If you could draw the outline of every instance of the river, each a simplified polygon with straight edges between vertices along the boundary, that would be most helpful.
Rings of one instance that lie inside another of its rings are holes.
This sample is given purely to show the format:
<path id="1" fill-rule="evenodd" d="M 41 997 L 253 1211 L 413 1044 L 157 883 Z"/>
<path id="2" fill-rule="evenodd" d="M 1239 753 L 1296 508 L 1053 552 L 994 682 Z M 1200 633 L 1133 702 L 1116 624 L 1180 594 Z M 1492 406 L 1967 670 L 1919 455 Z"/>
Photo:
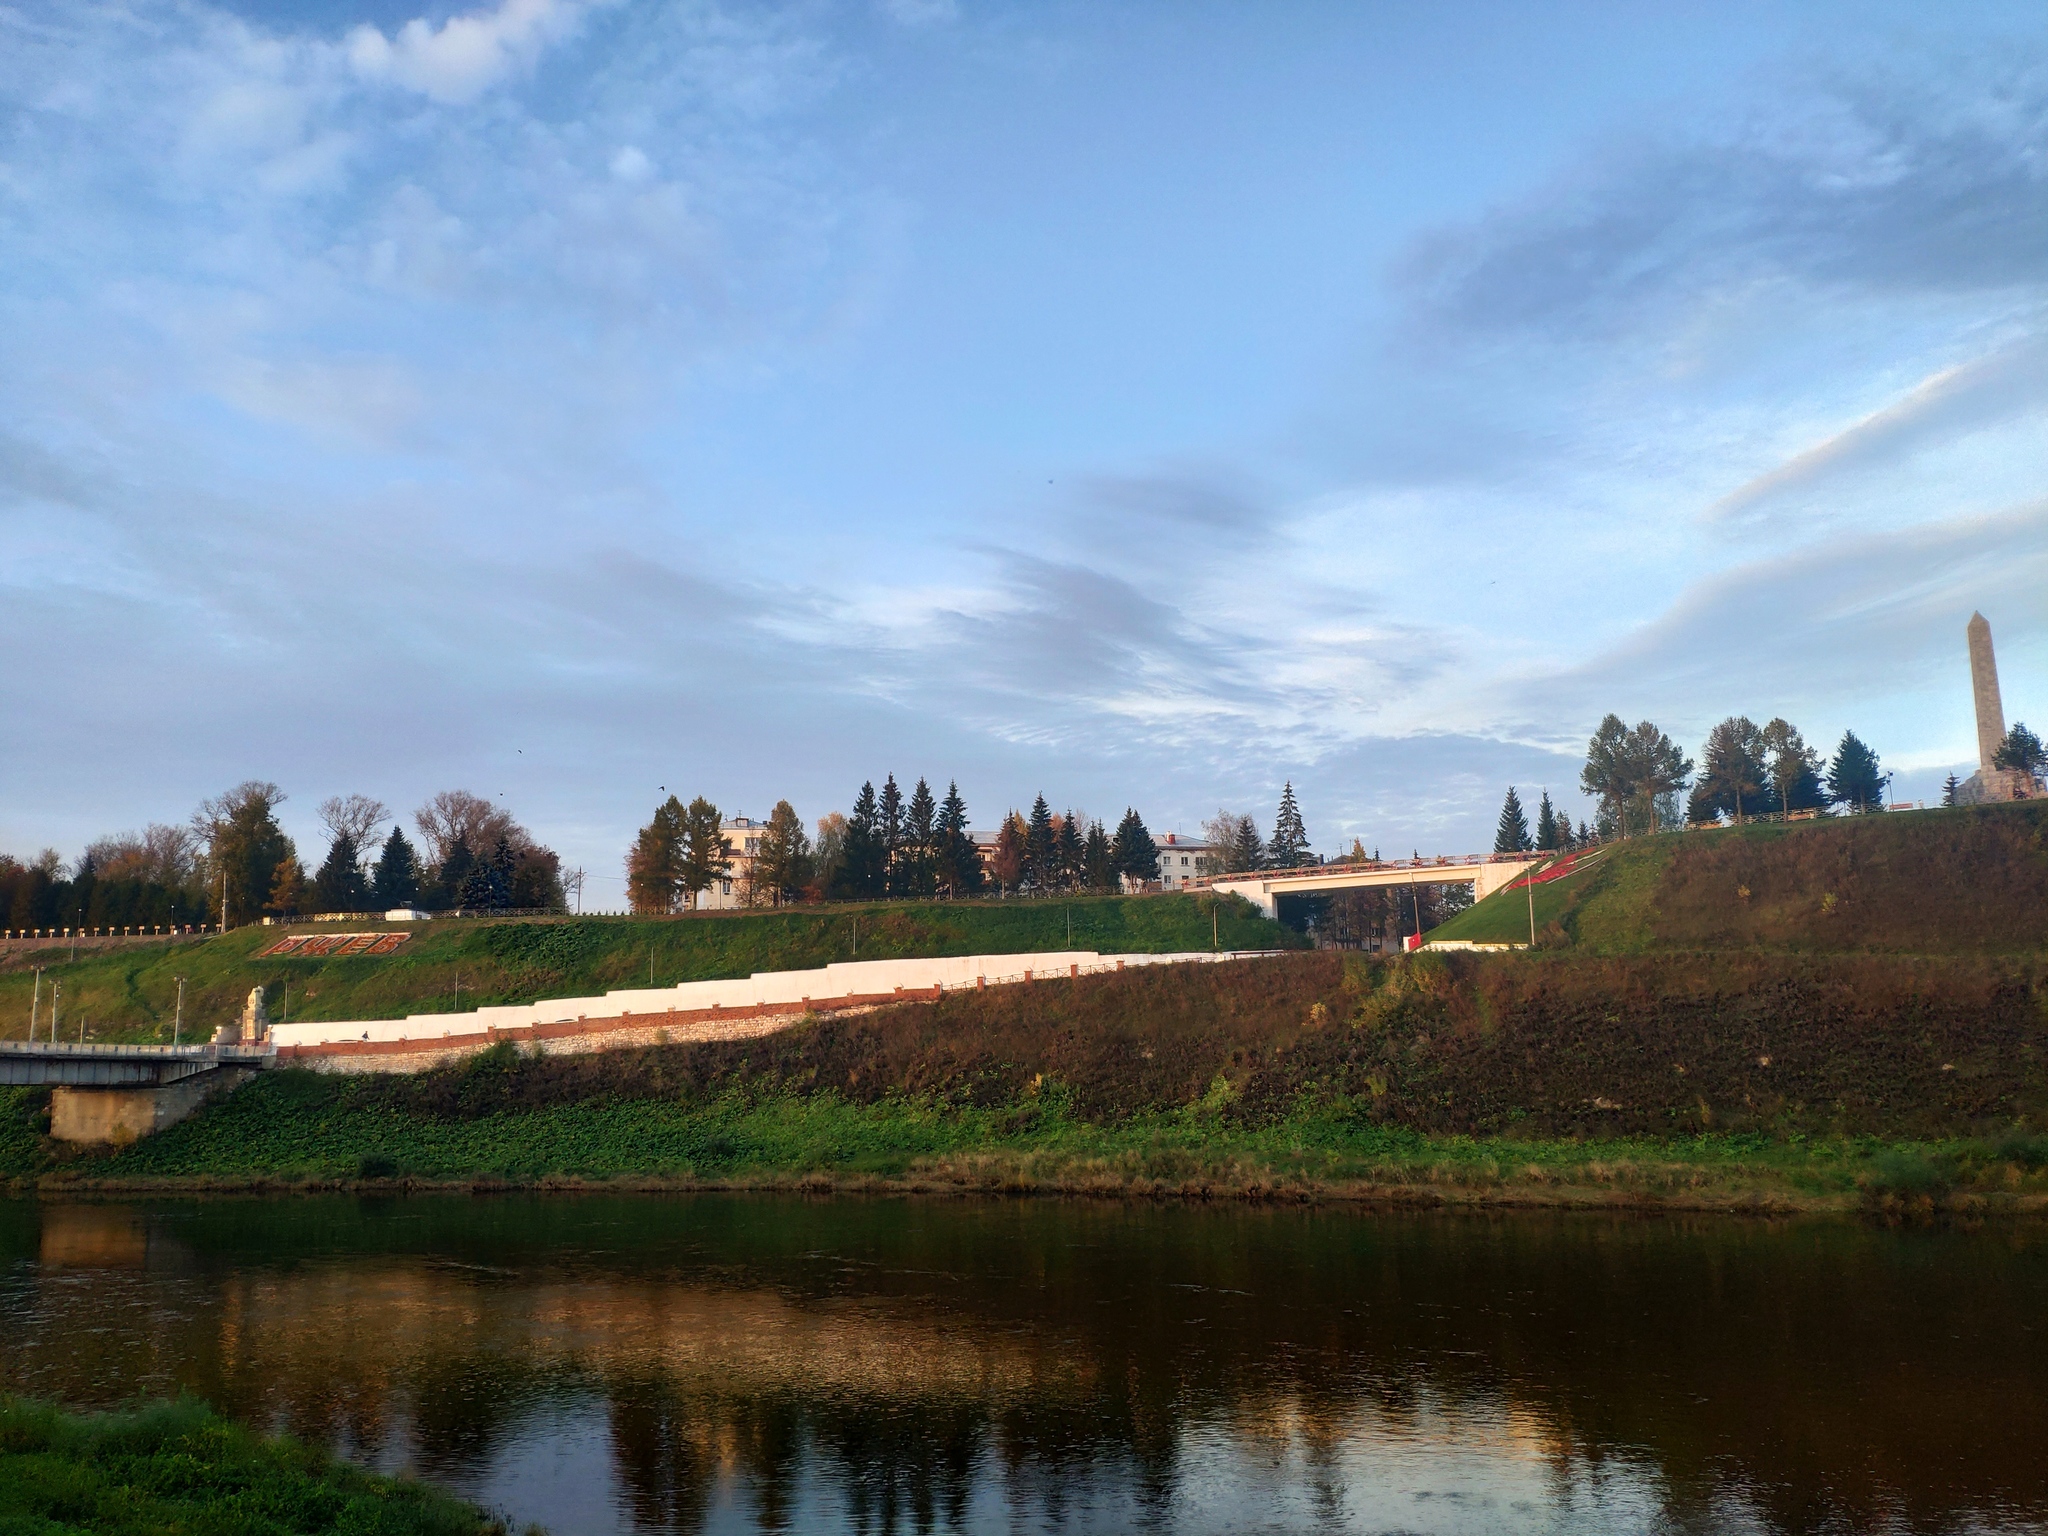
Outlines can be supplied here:
<path id="1" fill-rule="evenodd" d="M 1550 1215 L 1455 1216 L 1290 1208 L 705 1195 L 238 1199 L 77 1204 L 0 1201 L 0 1386 L 83 1406 L 189 1389 L 238 1417 L 325 1443 L 369 1465 L 413 1472 L 558 1536 L 620 1531 L 1098 1531 L 1249 1532 L 2048 1531 L 2048 1228 L 1892 1229 L 1846 1221 Z"/>

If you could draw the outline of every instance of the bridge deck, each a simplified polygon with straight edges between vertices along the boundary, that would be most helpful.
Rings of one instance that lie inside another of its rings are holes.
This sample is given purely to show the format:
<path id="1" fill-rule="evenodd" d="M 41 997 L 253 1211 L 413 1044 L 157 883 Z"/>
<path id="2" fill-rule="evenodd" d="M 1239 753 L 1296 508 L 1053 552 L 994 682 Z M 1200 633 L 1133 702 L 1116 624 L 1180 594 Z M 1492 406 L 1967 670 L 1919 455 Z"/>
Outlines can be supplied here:
<path id="1" fill-rule="evenodd" d="M 0 1086 L 160 1087 L 227 1066 L 263 1067 L 275 1059 L 269 1047 L 236 1045 L 156 1046 L 0 1041 Z"/>

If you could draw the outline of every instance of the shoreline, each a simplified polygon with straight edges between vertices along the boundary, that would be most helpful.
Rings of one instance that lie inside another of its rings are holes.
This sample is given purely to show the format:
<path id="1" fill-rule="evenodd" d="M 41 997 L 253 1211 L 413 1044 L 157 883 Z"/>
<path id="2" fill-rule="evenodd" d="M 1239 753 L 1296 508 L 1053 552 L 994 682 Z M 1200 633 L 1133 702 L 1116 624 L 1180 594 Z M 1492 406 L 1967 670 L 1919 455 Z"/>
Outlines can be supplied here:
<path id="1" fill-rule="evenodd" d="M 773 1194 L 777 1195 L 919 1197 L 971 1200 L 1049 1199 L 1199 1205 L 1339 1206 L 1359 1210 L 1475 1212 L 1537 1211 L 1789 1217 L 1823 1215 L 1887 1218 L 2037 1219 L 2048 1215 L 2048 1191 L 1965 1189 L 1913 1192 L 1858 1187 L 1823 1191 L 1780 1187 L 1734 1172 L 1718 1184 L 1664 1189 L 1561 1179 L 1530 1182 L 1451 1180 L 1249 1178 L 1173 1180 L 1141 1177 L 1119 1178 L 1101 1170 L 1041 1175 L 991 1170 L 979 1177 L 943 1170 L 915 1170 L 901 1174 L 793 1171 L 702 1178 L 685 1174 L 626 1174 L 600 1178 L 569 1175 L 364 1178 L 326 1175 L 220 1174 L 98 1178 L 52 1173 L 0 1181 L 0 1197 L 33 1199 L 234 1196 L 277 1198 L 339 1194 L 392 1197 L 415 1195 Z M 1672 1165 L 1672 1175 L 1705 1173 L 1700 1165 Z"/>

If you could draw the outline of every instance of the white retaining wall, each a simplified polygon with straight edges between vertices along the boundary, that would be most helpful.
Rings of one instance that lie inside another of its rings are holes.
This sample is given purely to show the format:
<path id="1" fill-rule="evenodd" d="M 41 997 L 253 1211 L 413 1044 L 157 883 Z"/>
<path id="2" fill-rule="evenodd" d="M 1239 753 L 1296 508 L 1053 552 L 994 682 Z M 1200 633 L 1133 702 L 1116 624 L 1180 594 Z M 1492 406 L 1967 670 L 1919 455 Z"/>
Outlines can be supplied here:
<path id="1" fill-rule="evenodd" d="M 466 1013 L 432 1013 L 391 1020 L 273 1024 L 270 1041 L 281 1047 L 351 1042 L 432 1041 L 441 1038 L 597 1019 L 678 1011 L 805 1005 L 931 989 L 935 985 L 949 990 L 1024 981 L 1027 975 L 1048 979 L 1147 965 L 1225 961 L 1279 953 L 1270 951 L 1103 956 L 1092 950 L 835 963 L 815 970 L 757 973 L 745 979 L 691 982 L 671 987 L 611 991 L 604 995 L 484 1008 Z"/>

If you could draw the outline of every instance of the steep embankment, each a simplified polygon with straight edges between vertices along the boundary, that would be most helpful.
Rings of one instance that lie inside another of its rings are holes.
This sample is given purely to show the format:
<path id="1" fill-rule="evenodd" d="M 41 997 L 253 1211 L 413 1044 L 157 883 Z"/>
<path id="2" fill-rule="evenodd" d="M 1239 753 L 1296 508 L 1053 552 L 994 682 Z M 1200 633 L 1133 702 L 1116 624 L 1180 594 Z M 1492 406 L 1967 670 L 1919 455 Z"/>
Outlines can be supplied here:
<path id="1" fill-rule="evenodd" d="M 1379 963 L 1324 952 L 1221 966 L 1134 972 L 970 994 L 816 1024 L 752 1042 L 531 1059 L 504 1048 L 466 1066 L 404 1079 L 273 1073 L 183 1125 L 121 1152 L 65 1154 L 34 1136 L 35 1102 L 18 1095 L 0 1131 L 0 1172 L 66 1181 L 423 1179 L 531 1182 L 625 1178 L 668 1184 L 888 1181 L 939 1186 L 1203 1191 L 1392 1190 L 1436 1198 L 1644 1198 L 1708 1204 L 1760 1194 L 1776 1204 L 1837 1203 L 1887 1189 L 1960 1187 L 2009 1198 L 2047 1190 L 2048 1138 L 2028 1133 L 2048 1110 L 2048 979 L 2038 961 L 1757 956 L 1428 956 Z"/>
<path id="2" fill-rule="evenodd" d="M 1534 888 L 1538 943 L 1601 954 L 1637 954 L 1677 950 L 1744 950 L 1913 955 L 2039 954 L 2048 944 L 2048 801 L 2014 805 L 1911 812 L 1672 834 L 1614 844 L 1584 862 L 1580 871 Z M 1434 932 L 1431 939 L 1527 941 L 1529 892 L 1515 889 L 1498 893 Z"/>
<path id="3" fill-rule="evenodd" d="M 402 948 L 382 956 L 265 957 L 282 931 L 258 926 L 207 939 L 69 957 L 61 948 L 32 957 L 44 966 L 40 1028 L 49 1028 L 52 984 L 62 984 L 62 1026 L 67 1039 L 83 1024 L 97 1040 L 170 1040 L 180 977 L 185 979 L 186 1039 L 237 1017 L 251 988 L 264 986 L 270 1012 L 298 1019 L 390 1018 L 634 987 L 821 966 L 835 961 L 1082 948 L 1108 953 L 1169 952 L 1192 949 L 1285 947 L 1303 941 L 1238 900 L 1164 896 L 1034 901 L 934 902 L 707 914 L 675 919 L 440 920 L 415 926 Z M 23 958 L 0 976 L 0 1039 L 26 1035 L 34 983 Z"/>

